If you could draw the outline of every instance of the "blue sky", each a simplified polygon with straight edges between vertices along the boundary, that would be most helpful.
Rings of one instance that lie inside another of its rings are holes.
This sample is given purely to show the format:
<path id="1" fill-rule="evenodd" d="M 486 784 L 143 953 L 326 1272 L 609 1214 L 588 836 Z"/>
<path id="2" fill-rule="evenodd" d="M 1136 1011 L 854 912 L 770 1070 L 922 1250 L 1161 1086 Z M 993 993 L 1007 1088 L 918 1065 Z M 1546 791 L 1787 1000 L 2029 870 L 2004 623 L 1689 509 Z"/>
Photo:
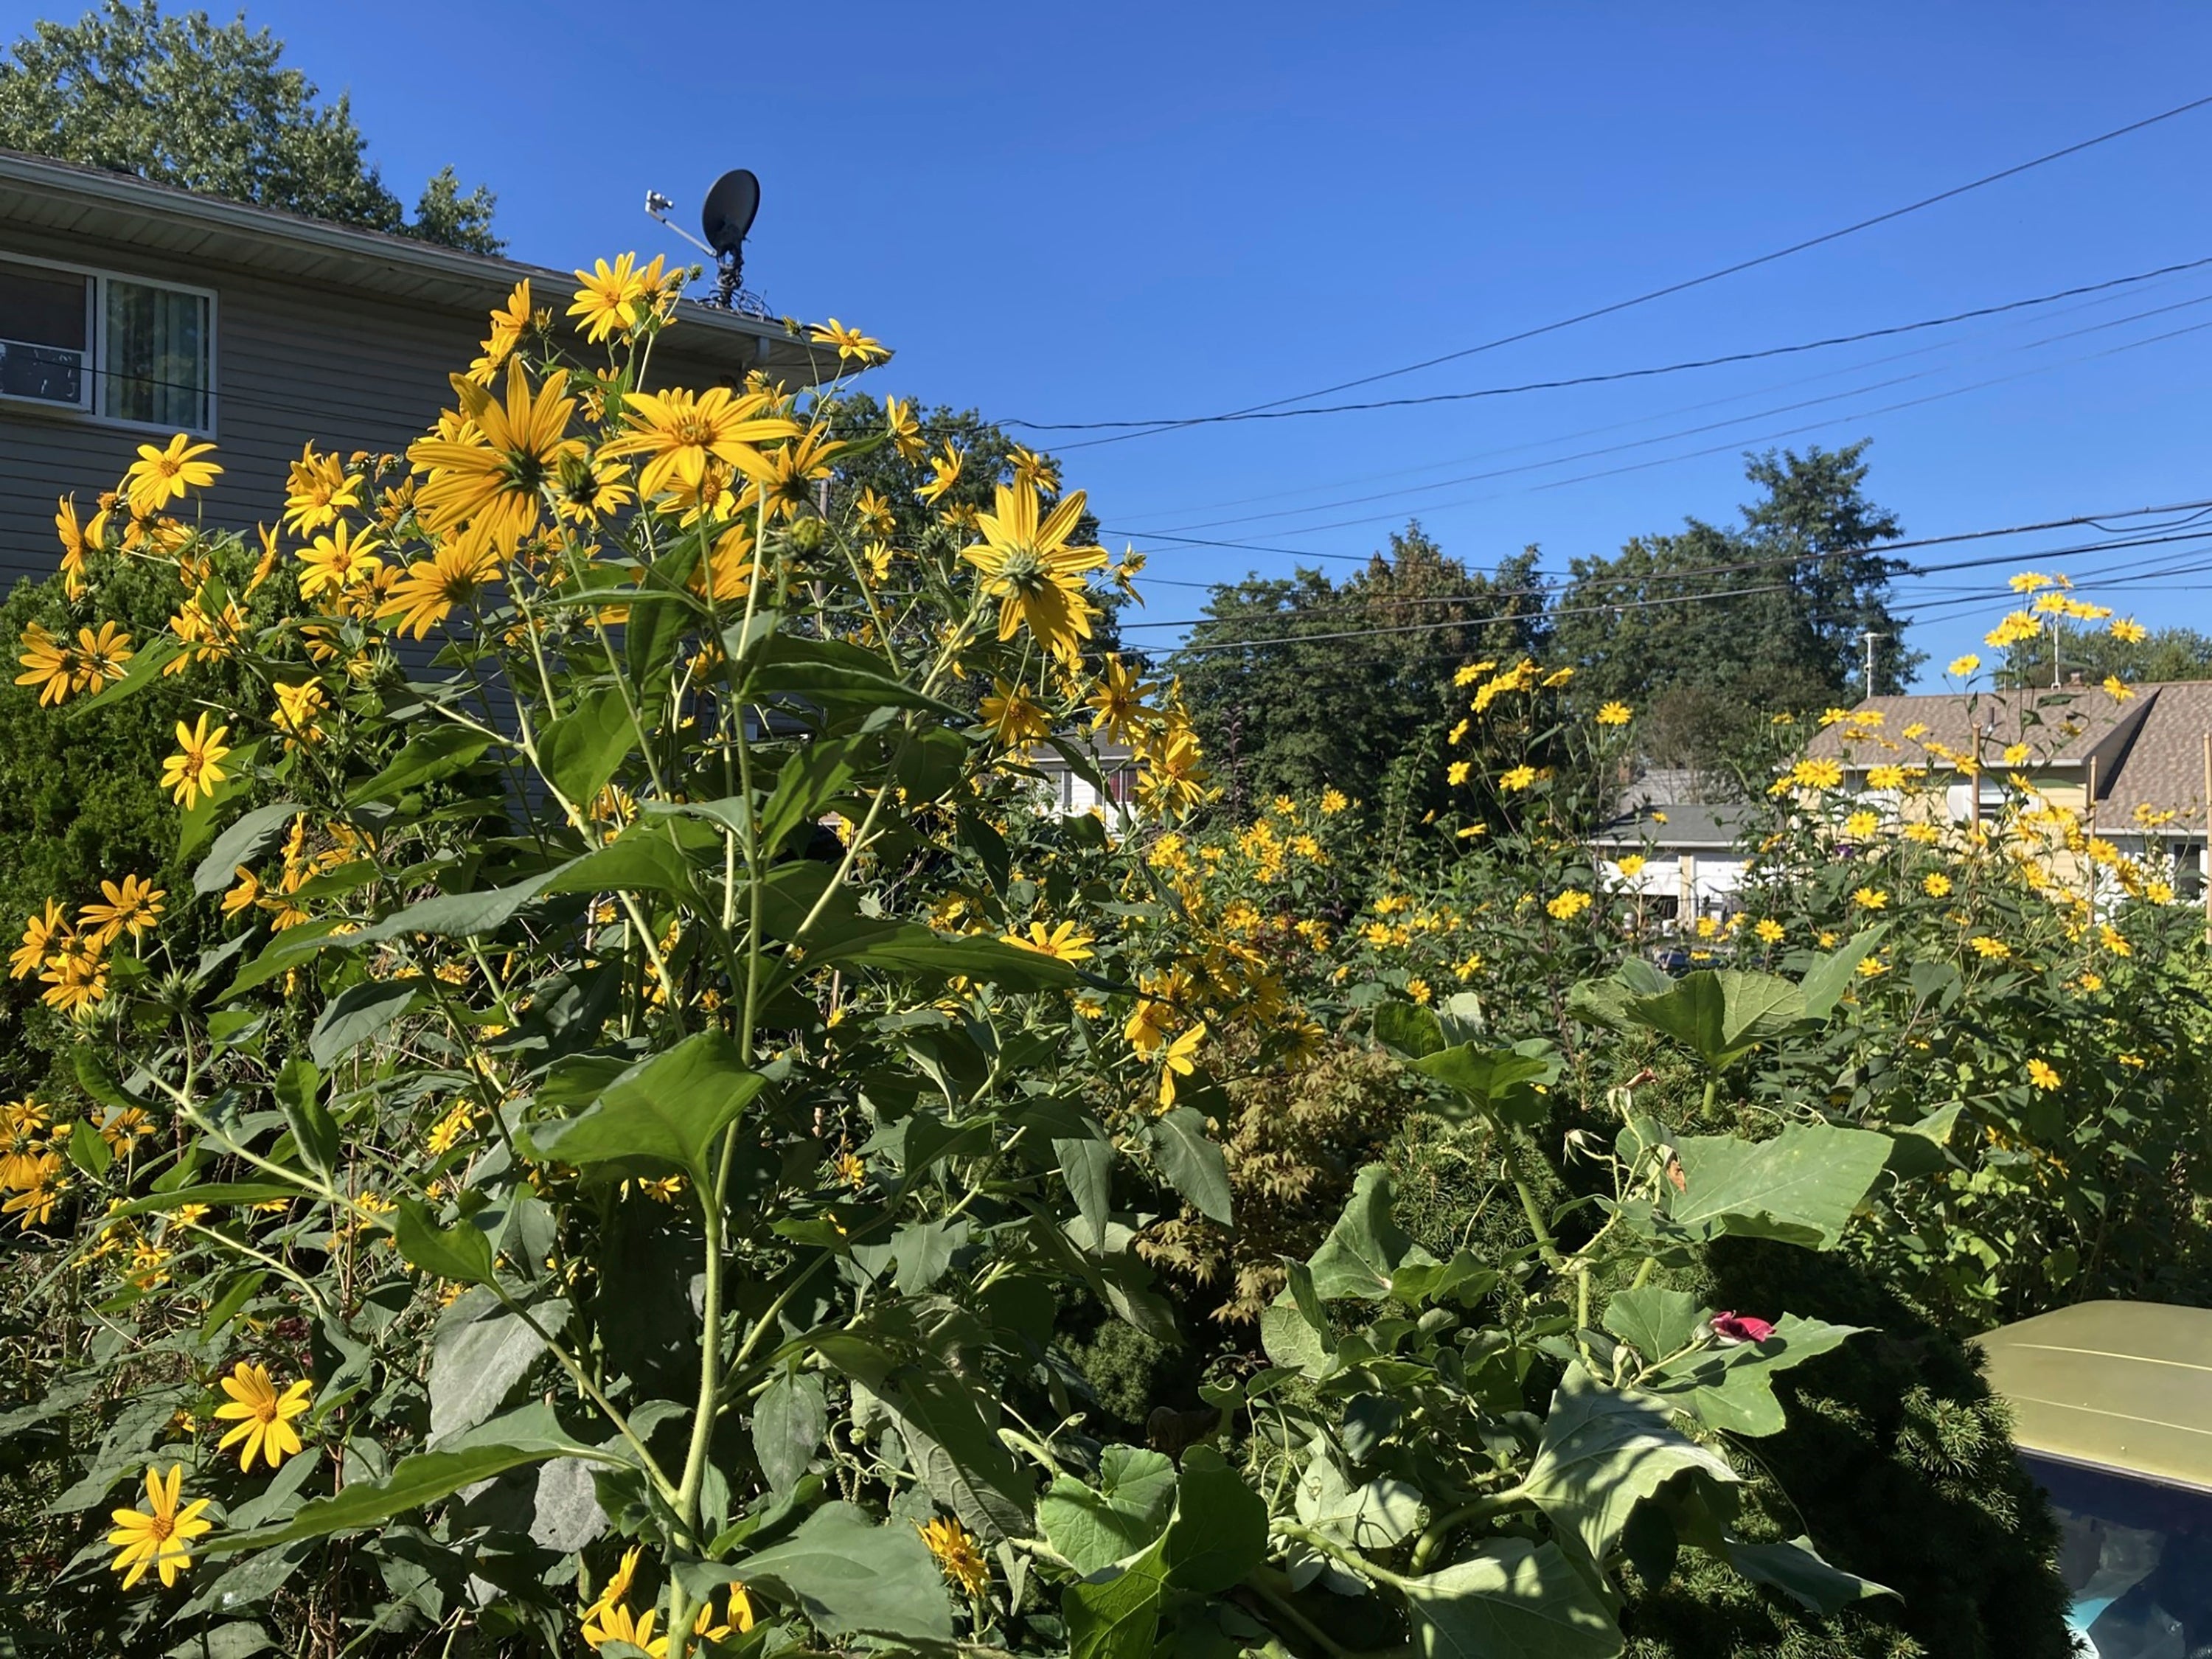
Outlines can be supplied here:
<path id="1" fill-rule="evenodd" d="M 900 350 L 874 386 L 1006 418 L 1065 421 L 1199 414 L 1271 399 L 1479 343 L 1783 246 L 2212 92 L 2212 9 L 2178 4 L 1871 4 L 1851 8 L 1239 4 L 726 6 L 679 0 L 622 9 L 567 0 L 260 0 L 250 9 L 328 94 L 347 89 L 387 179 L 405 196 L 444 162 L 499 191 L 500 227 L 518 258 L 566 266 L 617 251 L 685 252 L 639 209 L 648 186 L 674 196 L 687 226 L 717 172 L 745 164 L 764 181 L 747 276 L 777 311 L 857 322 Z M 1901 339 L 1652 380 L 1419 409 L 1218 427 L 1060 453 L 1113 534 L 1150 550 L 1154 576 L 1198 582 L 1291 568 L 1290 556 L 1152 540 L 1164 533 L 1357 556 L 1414 515 L 1452 552 L 1481 566 L 1534 542 L 1553 568 L 1692 515 L 1725 519 L 1743 498 L 1740 449 L 1874 438 L 1872 491 L 1916 537 L 2211 496 L 2212 268 L 2100 297 Z M 1909 321 L 2212 256 L 2212 107 L 1876 229 L 1678 297 L 1373 388 L 1414 395 L 1632 368 Z M 2087 590 L 2151 620 L 2212 623 L 2212 571 L 2100 588 L 2098 569 L 2189 558 L 2196 543 L 2066 561 Z M 1905 592 L 1929 613 L 1912 641 L 1941 664 L 1995 620 L 2007 566 L 1934 575 Z M 1200 591 L 1156 584 L 1153 619 L 1194 615 Z M 2072 532 L 1923 557 L 2036 550 L 2098 538 Z M 40 9 L 0 0 L 9 35 Z"/>

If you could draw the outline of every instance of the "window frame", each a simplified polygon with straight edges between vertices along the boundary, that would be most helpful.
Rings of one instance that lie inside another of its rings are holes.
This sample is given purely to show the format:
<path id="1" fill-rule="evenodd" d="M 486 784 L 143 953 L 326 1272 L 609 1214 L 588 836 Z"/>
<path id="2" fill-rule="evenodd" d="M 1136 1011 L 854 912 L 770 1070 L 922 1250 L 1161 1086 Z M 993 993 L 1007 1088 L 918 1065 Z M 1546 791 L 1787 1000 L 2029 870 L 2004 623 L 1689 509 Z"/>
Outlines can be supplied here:
<path id="1" fill-rule="evenodd" d="M 113 429 L 167 436 L 181 429 L 194 438 L 215 439 L 219 424 L 218 293 L 212 288 L 23 253 L 0 246 L 0 264 L 70 274 L 87 279 L 86 401 L 75 404 L 0 392 L 0 409 L 42 410 L 60 420 L 82 422 Z M 109 373 L 106 366 L 109 283 L 119 283 L 195 296 L 205 305 L 205 425 L 180 428 L 172 423 L 143 422 L 108 414 L 106 408 Z"/>

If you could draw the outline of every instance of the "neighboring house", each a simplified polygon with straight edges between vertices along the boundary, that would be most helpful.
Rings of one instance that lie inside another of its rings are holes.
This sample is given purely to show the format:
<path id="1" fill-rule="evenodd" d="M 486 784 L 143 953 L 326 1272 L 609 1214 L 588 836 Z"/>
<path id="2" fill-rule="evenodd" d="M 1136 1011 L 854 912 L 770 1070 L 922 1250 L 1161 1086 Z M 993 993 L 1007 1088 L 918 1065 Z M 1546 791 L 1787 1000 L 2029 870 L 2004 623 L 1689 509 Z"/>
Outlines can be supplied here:
<path id="1" fill-rule="evenodd" d="M 1046 744 L 1034 746 L 1028 763 L 1043 779 L 1038 787 L 1040 811 L 1054 816 L 1071 817 L 1097 811 L 1115 830 L 1125 828 L 1134 819 L 1138 769 L 1134 752 L 1129 746 L 1079 736 L 1066 740 L 1085 754 L 1107 787 L 1103 794 L 1073 768 L 1059 750 Z"/>
<path id="2" fill-rule="evenodd" d="M 56 498 L 73 493 L 85 518 L 100 490 L 112 488 L 142 443 L 182 431 L 215 441 L 224 476 L 195 501 L 212 524 L 243 530 L 278 518 L 288 469 L 306 441 L 337 453 L 399 451 L 454 402 L 448 379 L 478 355 L 489 312 L 527 276 L 534 306 L 562 317 L 575 286 L 572 275 L 180 191 L 125 175 L 0 150 L 0 592 L 56 568 Z M 756 368 L 796 390 L 830 378 L 835 352 L 793 337 L 778 323 L 685 302 L 653 353 L 649 386 L 737 386 Z"/>
<path id="3" fill-rule="evenodd" d="M 2011 779 L 2022 779 L 2045 805 L 2074 813 L 2085 834 L 2110 842 L 2122 854 L 2169 865 L 2176 890 L 2187 896 L 2199 891 L 2206 861 L 2207 801 L 2212 801 L 2212 681 L 2138 684 L 2120 698 L 2095 685 L 1871 698 L 1817 733 L 1806 746 L 1806 758 L 1834 760 L 1844 772 L 1844 790 L 1887 817 L 1929 818 L 1959 826 L 1994 820 L 2004 809 Z M 2080 858 L 2054 844 L 2050 862 L 2068 880 L 2082 875 Z M 1909 788 L 1885 787 L 1885 766 L 1928 769 Z"/>
<path id="4" fill-rule="evenodd" d="M 1661 805 L 1642 805 L 1603 825 L 1591 838 L 1604 884 L 1638 896 L 1645 923 L 1685 926 L 1702 916 L 1720 918 L 1736 909 L 1749 854 L 1740 843 L 1740 830 L 1753 810 L 1742 805 L 1672 803 Z M 1632 875 L 1623 871 L 1623 859 L 1642 859 Z"/>

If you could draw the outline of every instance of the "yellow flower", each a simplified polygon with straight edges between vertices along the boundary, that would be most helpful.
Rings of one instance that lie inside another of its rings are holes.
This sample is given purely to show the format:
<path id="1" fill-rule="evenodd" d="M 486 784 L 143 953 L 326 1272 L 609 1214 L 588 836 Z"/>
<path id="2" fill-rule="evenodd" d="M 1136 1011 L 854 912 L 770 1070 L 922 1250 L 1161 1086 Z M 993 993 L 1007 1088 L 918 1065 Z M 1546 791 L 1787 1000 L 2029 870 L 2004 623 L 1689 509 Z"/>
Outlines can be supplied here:
<path id="1" fill-rule="evenodd" d="M 892 446 L 902 459 L 909 464 L 920 462 L 926 450 L 913 403 L 893 397 L 885 397 L 884 404 L 886 426 Z M 957 471 L 957 458 L 953 471 Z"/>
<path id="2" fill-rule="evenodd" d="M 1763 918 L 1755 925 L 1753 931 L 1757 938 L 1764 943 L 1771 945 L 1780 943 L 1787 934 L 1784 926 L 1772 918 Z"/>
<path id="3" fill-rule="evenodd" d="M 110 681 L 121 679 L 133 653 L 130 647 L 131 636 L 112 622 L 102 622 L 96 631 L 89 628 L 80 628 L 75 654 L 75 677 L 73 687 L 97 696 Z"/>
<path id="4" fill-rule="evenodd" d="M 499 368 L 519 344 L 533 321 L 530 283 L 526 278 L 518 283 L 502 307 L 489 313 L 489 335 L 482 343 L 482 355 L 471 363 L 466 377 L 477 385 L 489 386 Z"/>
<path id="5" fill-rule="evenodd" d="M 1334 815 L 1346 810 L 1350 805 L 1348 798 L 1333 786 L 1324 789 L 1319 803 L 1319 810 L 1325 815 Z"/>
<path id="6" fill-rule="evenodd" d="M 655 1659 L 665 1659 L 671 1647 L 667 1633 L 654 1634 L 657 1611 L 649 1610 L 634 1618 L 627 1607 L 617 1603 L 599 1608 L 596 1624 L 586 1622 L 580 1632 L 587 1645 L 595 1650 L 609 1641 L 619 1640 L 639 1649 Z"/>
<path id="7" fill-rule="evenodd" d="M 46 901 L 43 913 L 33 912 L 27 918 L 20 945 L 10 957 L 10 977 L 20 980 L 39 970 L 58 947 L 67 947 L 72 933 L 61 904 L 51 898 Z"/>
<path id="8" fill-rule="evenodd" d="M 118 1508 L 110 1512 L 116 1527 L 108 1535 L 108 1542 L 118 1549 L 112 1570 L 125 1573 L 120 1588 L 130 1589 L 150 1567 L 157 1571 L 164 1587 L 173 1585 L 179 1572 L 190 1566 L 190 1541 L 212 1529 L 212 1523 L 199 1517 L 210 1500 L 198 1498 L 179 1510 L 179 1503 L 183 1465 L 177 1462 L 164 1478 L 149 1464 L 143 1480 L 148 1505 L 146 1511 Z"/>
<path id="9" fill-rule="evenodd" d="M 1923 891 L 1929 896 L 1939 898 L 1947 896 L 1953 891 L 1953 883 L 1949 876 L 1938 872 L 1933 872 L 1923 878 L 1921 884 Z"/>
<path id="10" fill-rule="evenodd" d="M 1007 463 L 1017 483 L 1027 483 L 1046 495 L 1057 495 L 1062 485 L 1057 465 L 1052 459 L 1017 444 L 1008 447 Z"/>
<path id="11" fill-rule="evenodd" d="M 950 1583 L 971 1599 L 981 1597 L 988 1588 L 990 1578 L 988 1563 L 976 1541 L 957 1520 L 940 1517 L 916 1528 Z"/>
<path id="12" fill-rule="evenodd" d="M 86 584 L 85 559 L 88 550 L 87 537 L 76 516 L 73 495 L 59 496 L 53 520 L 63 549 L 58 568 L 64 578 L 66 596 L 73 600 L 82 596 Z"/>
<path id="13" fill-rule="evenodd" d="M 2030 1058 L 2026 1067 L 2028 1081 L 2036 1088 L 2045 1091 L 2054 1091 L 2061 1086 L 2061 1079 L 2057 1071 L 2042 1058 Z"/>
<path id="14" fill-rule="evenodd" d="M 836 346 L 841 361 L 855 361 L 866 368 L 888 360 L 891 354 L 877 340 L 854 328 L 846 327 L 833 315 L 825 325 L 814 325 L 810 329 L 810 337 L 815 343 Z"/>
<path id="15" fill-rule="evenodd" d="M 191 728 L 178 721 L 175 730 L 180 751 L 166 758 L 160 787 L 171 790 L 174 802 L 189 811 L 201 798 L 210 797 L 228 775 L 218 763 L 232 751 L 223 742 L 228 732 L 227 725 L 209 731 L 209 714 L 204 710 Z"/>
<path id="16" fill-rule="evenodd" d="M 1524 763 L 1510 769 L 1500 775 L 1498 781 L 1501 787 L 1506 790 L 1517 792 L 1529 787 L 1537 781 L 1538 774 L 1535 769 Z"/>
<path id="17" fill-rule="evenodd" d="M 984 543 L 966 550 L 963 556 L 983 573 L 983 592 L 1000 601 L 999 639 L 1010 640 L 1024 622 L 1041 644 L 1063 658 L 1075 654 L 1078 640 L 1090 637 L 1092 611 L 1084 575 L 1107 564 L 1109 556 L 1101 546 L 1072 544 L 1068 539 L 1085 512 L 1085 492 L 1073 491 L 1041 516 L 1039 496 L 1030 484 L 996 488 L 995 511 L 978 514 L 977 526 Z"/>
<path id="18" fill-rule="evenodd" d="M 79 917 L 80 926 L 88 930 L 88 941 L 94 950 L 103 949 L 125 930 L 137 940 L 158 921 L 167 890 L 155 888 L 150 880 L 127 874 L 120 884 L 102 880 L 100 884 L 106 902 L 84 905 Z"/>
<path id="19" fill-rule="evenodd" d="M 642 1551 L 642 1546 L 633 1546 L 624 1552 L 615 1571 L 599 1594 L 581 1615 L 583 1622 L 589 1623 L 607 1609 L 622 1602 L 630 1589 Z"/>
<path id="20" fill-rule="evenodd" d="M 1955 658 L 1948 664 L 1947 672 L 1952 676 L 1963 678 L 1974 673 L 1982 665 L 1978 654 L 1966 653 Z"/>
<path id="21" fill-rule="evenodd" d="M 635 269 L 635 253 L 625 252 L 611 267 L 605 258 L 595 260 L 592 270 L 576 270 L 573 273 L 580 283 L 566 314 L 576 318 L 589 343 L 599 343 L 618 329 L 627 333 L 642 320 L 641 303 L 651 296 L 646 274 Z"/>
<path id="22" fill-rule="evenodd" d="M 19 641 L 25 648 L 19 659 L 26 672 L 15 678 L 16 684 L 38 687 L 40 706 L 61 704 L 70 693 L 78 677 L 76 653 L 70 645 L 56 637 L 39 622 L 27 622 Z"/>
<path id="23" fill-rule="evenodd" d="M 1889 899 L 1886 890 L 1863 886 L 1853 893 L 1853 902 L 1861 908 L 1871 910 L 1877 910 L 1885 908 Z"/>
<path id="24" fill-rule="evenodd" d="M 2102 689 L 2116 701 L 2124 701 L 2132 698 L 2136 694 L 2133 689 L 2128 686 L 2116 676 L 2108 676 L 2102 683 Z"/>
<path id="25" fill-rule="evenodd" d="M 317 537 L 299 556 L 302 567 L 297 580 L 301 599 L 312 599 L 327 589 L 335 599 L 342 599 L 353 589 L 369 586 L 382 568 L 382 559 L 373 550 L 381 544 L 374 532 L 356 537 L 349 524 L 339 520 L 330 534 Z"/>
<path id="26" fill-rule="evenodd" d="M 2013 954 L 2011 946 L 2000 939 L 1991 939 L 1987 933 L 1978 933 L 1966 942 L 1972 948 L 1974 954 L 1986 962 L 2002 962 Z"/>
<path id="27" fill-rule="evenodd" d="M 217 1448 L 223 1450 L 241 1441 L 240 1471 L 249 1472 L 258 1452 L 271 1470 L 287 1455 L 300 1452 L 303 1444 L 289 1420 L 310 1409 L 312 1384 L 307 1378 L 295 1382 L 279 1394 L 264 1366 L 240 1361 L 230 1376 L 218 1380 L 228 1400 L 216 1408 L 216 1419 L 238 1420 L 238 1425 L 222 1438 Z"/>
<path id="28" fill-rule="evenodd" d="M 425 640 L 429 630 L 442 623 L 456 605 L 471 603 L 483 586 L 499 579 L 502 568 L 494 550 L 466 535 L 441 541 L 430 558 L 418 560 L 408 566 L 377 611 L 379 619 L 397 617 L 397 631 Z"/>
<path id="29" fill-rule="evenodd" d="M 641 497 L 651 498 L 672 483 L 695 494 L 700 490 L 711 462 L 720 462 L 755 482 L 770 481 L 775 471 L 756 446 L 796 435 L 800 428 L 788 416 L 770 413 L 775 401 L 763 392 L 736 393 L 721 386 L 697 394 L 677 388 L 662 394 L 630 393 L 624 405 L 631 422 L 629 429 L 602 448 L 603 455 L 644 454 L 649 456 L 636 484 Z"/>
<path id="30" fill-rule="evenodd" d="M 1626 854 L 1617 860 L 1617 866 L 1622 878 L 1627 879 L 1634 879 L 1645 868 L 1648 861 L 1644 854 Z"/>
<path id="31" fill-rule="evenodd" d="M 2116 617 L 2109 624 L 2109 634 L 2126 644 L 2142 643 L 2148 636 L 2148 630 L 2141 624 L 2131 618 Z"/>
<path id="32" fill-rule="evenodd" d="M 981 714 L 1000 745 L 1010 747 L 1042 739 L 1050 734 L 1051 720 L 1048 712 L 1030 698 L 1024 690 L 1000 678 L 994 681 L 995 695 L 981 699 Z"/>
<path id="33" fill-rule="evenodd" d="M 1600 726 L 1617 726 L 1627 725 L 1632 718 L 1632 709 L 1625 703 L 1616 701 L 1609 701 L 1601 705 L 1594 718 Z"/>
<path id="34" fill-rule="evenodd" d="M 347 477 L 343 464 L 336 454 L 318 454 L 312 443 L 304 444 L 300 459 L 289 464 L 286 505 L 282 521 L 283 526 L 302 535 L 335 522 L 341 509 L 360 507 L 362 478 Z"/>
<path id="35" fill-rule="evenodd" d="M 1471 763 L 1465 761 L 1457 761 L 1450 763 L 1447 769 L 1447 784 L 1456 787 L 1466 782 L 1471 770 Z"/>
<path id="36" fill-rule="evenodd" d="M 1093 936 L 1079 933 L 1074 921 L 1064 921 L 1048 931 L 1043 922 L 1031 921 L 1026 937 L 1017 933 L 1003 935 L 1004 941 L 1068 963 L 1089 959 L 1096 954 L 1089 947 L 1094 941 Z"/>
<path id="37" fill-rule="evenodd" d="M 1142 713 L 1143 686 L 1136 672 L 1127 666 L 1118 653 L 1109 653 L 1101 669 L 1100 676 L 1086 705 L 1094 711 L 1093 730 L 1115 741 L 1127 741 L 1133 725 Z"/>
<path id="38" fill-rule="evenodd" d="M 428 475 L 416 495 L 417 514 L 432 534 L 445 535 L 467 523 L 472 538 L 507 554 L 542 521 L 544 488 L 567 457 L 581 452 L 582 445 L 564 435 L 576 401 L 566 395 L 566 371 L 553 371 L 533 392 L 526 368 L 518 356 L 507 362 L 507 393 L 503 404 L 487 389 L 455 376 L 453 383 L 466 419 L 451 423 L 441 418 L 440 431 L 410 446 L 408 459 Z M 628 405 L 635 409 L 653 401 L 644 393 L 633 393 Z"/>
<path id="39" fill-rule="evenodd" d="M 1843 827 L 1843 834 L 1855 840 L 1865 840 L 1877 834 L 1880 828 L 1880 819 L 1875 812 L 1863 809 L 1851 812 L 1845 819 Z"/>
<path id="40" fill-rule="evenodd" d="M 933 474 L 929 482 L 919 487 L 916 493 L 922 501 L 933 505 L 939 501 L 958 480 L 962 469 L 963 458 L 961 452 L 948 440 L 941 454 L 929 459 Z"/>
<path id="41" fill-rule="evenodd" d="M 1791 781 L 1798 787 L 1811 789 L 1826 789 L 1839 787 L 1844 775 L 1840 764 L 1832 759 L 1803 759 L 1796 764 L 1790 775 Z"/>
<path id="42" fill-rule="evenodd" d="M 1590 908 L 1594 899 L 1587 890 L 1570 888 L 1548 900 L 1546 906 L 1547 913 L 1554 919 L 1564 922 L 1571 921 Z"/>
<path id="43" fill-rule="evenodd" d="M 1178 1077 L 1191 1075 L 1194 1071 L 1195 1053 L 1207 1034 L 1207 1026 L 1202 1022 L 1169 1043 L 1161 1056 L 1162 1072 L 1159 1085 L 1159 1102 L 1163 1109 L 1172 1107 L 1176 1097 Z"/>
<path id="44" fill-rule="evenodd" d="M 214 453 L 216 446 L 212 442 L 191 443 L 185 434 L 176 434 L 165 447 L 146 443 L 137 447 L 137 459 L 127 471 L 122 484 L 132 513 L 141 518 L 149 517 L 194 489 L 205 488 L 224 470 L 219 465 L 199 458 Z"/>
<path id="45" fill-rule="evenodd" d="M 2024 764 L 2029 760 L 2032 751 L 2029 745 L 2025 743 L 2014 743 L 2007 745 L 2002 752 L 2002 763 L 2008 767 L 2017 767 Z"/>

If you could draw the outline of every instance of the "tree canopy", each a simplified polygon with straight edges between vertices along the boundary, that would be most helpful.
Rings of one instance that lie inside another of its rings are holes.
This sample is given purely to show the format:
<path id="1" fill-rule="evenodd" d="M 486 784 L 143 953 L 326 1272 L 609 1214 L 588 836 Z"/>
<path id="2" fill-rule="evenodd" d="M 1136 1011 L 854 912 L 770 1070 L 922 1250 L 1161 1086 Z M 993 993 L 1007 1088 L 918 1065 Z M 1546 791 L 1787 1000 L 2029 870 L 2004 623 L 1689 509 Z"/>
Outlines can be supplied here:
<path id="1" fill-rule="evenodd" d="M 346 94 L 325 103 L 313 82 L 281 63 L 284 46 L 266 29 L 249 29 L 243 16 L 217 27 L 203 10 L 164 16 L 156 0 L 109 0 L 71 25 L 40 21 L 0 56 L 0 146 L 295 213 L 411 237 L 471 252 L 496 255 L 505 246 L 491 231 L 495 198 L 481 184 L 465 193 L 450 165 L 426 182 L 411 221 L 366 155 L 367 141 L 354 122 Z"/>

